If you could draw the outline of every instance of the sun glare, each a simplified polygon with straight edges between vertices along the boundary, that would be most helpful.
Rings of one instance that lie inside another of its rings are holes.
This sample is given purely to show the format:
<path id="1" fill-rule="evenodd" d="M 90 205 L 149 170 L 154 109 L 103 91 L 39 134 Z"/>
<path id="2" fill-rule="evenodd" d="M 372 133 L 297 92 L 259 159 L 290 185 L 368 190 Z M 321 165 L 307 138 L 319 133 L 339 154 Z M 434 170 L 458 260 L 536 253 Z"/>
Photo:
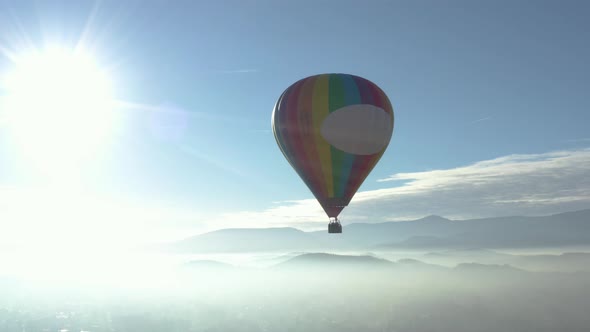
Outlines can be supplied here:
<path id="1" fill-rule="evenodd" d="M 2 122 L 10 134 L 11 139 L 17 144 L 19 152 L 36 165 L 42 166 L 47 172 L 58 173 L 62 170 L 80 167 L 81 162 L 94 156 L 109 138 L 115 123 L 111 82 L 107 74 L 94 60 L 90 55 L 83 52 L 59 48 L 55 48 L 40 52 L 36 52 L 18 57 L 13 68 L 2 78 L 5 94 L 1 111 Z"/>

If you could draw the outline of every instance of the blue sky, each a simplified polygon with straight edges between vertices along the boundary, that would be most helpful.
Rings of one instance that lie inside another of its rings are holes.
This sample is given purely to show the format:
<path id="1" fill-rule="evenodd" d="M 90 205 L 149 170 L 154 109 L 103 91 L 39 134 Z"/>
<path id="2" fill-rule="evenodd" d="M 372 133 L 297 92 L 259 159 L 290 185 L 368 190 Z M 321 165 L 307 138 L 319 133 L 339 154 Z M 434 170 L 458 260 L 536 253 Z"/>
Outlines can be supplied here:
<path id="1" fill-rule="evenodd" d="M 284 89 L 300 78 L 324 72 L 342 72 L 360 75 L 378 84 L 391 98 L 396 118 L 393 140 L 380 162 L 362 186 L 361 191 L 390 190 L 416 178 L 379 181 L 400 174 L 435 174 L 422 172 L 467 169 L 474 164 L 516 154 L 537 162 L 561 160 L 550 153 L 566 153 L 564 164 L 527 164 L 532 172 L 549 167 L 555 173 L 539 181 L 553 181 L 540 194 L 577 191 L 574 202 L 544 204 L 520 204 L 518 209 L 484 209 L 462 212 L 460 206 L 449 208 L 423 207 L 423 196 L 403 204 L 416 207 L 398 211 L 386 202 L 380 203 L 380 214 L 369 217 L 353 211 L 343 217 L 353 221 L 377 221 L 401 219 L 436 213 L 459 217 L 502 215 L 510 212 L 528 214 L 549 213 L 590 206 L 587 184 L 571 178 L 559 183 L 560 174 L 573 174 L 581 179 L 590 175 L 588 169 L 565 163 L 585 161 L 590 141 L 589 127 L 590 45 L 588 40 L 590 5 L 584 1 L 372 1 L 37 1 L 0 1 L 0 47 L 17 51 L 25 36 L 41 49 L 46 42 L 74 45 L 84 36 L 99 62 L 108 67 L 114 82 L 117 99 L 143 106 L 120 108 L 125 119 L 106 157 L 88 169 L 83 180 L 91 195 L 135 203 L 139 209 L 160 206 L 187 212 L 182 222 L 167 221 L 183 227 L 224 225 L 256 226 L 261 216 L 278 219 L 277 225 L 318 222 L 324 223 L 320 213 L 304 220 L 286 218 L 272 209 L 293 207 L 276 202 L 295 201 L 295 205 L 313 197 L 282 156 L 270 131 L 270 117 L 274 103 Z M 14 148 L 0 140 L 1 186 L 29 186 L 37 179 L 13 156 Z M 519 168 L 523 158 L 509 158 L 508 165 Z M 0 71 L 11 66 L 7 57 L 0 59 Z M 174 111 L 166 113 L 149 111 L 150 107 Z M 501 168 L 491 177 L 506 175 L 506 168 Z M 493 195 L 513 197 L 512 193 L 497 191 Z M 530 173 L 531 185 L 541 179 Z"/>

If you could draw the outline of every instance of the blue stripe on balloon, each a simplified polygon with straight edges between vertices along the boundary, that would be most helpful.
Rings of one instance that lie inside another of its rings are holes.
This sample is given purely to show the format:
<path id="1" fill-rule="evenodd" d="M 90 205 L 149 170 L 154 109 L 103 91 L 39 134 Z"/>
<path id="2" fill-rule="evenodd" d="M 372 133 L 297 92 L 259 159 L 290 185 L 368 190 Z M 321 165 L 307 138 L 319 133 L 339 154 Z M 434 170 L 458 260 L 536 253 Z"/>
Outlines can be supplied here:
<path id="1" fill-rule="evenodd" d="M 345 105 L 353 105 L 361 103 L 361 96 L 357 85 L 352 75 L 342 75 L 341 77 L 343 84 L 345 92 L 344 94 L 345 98 Z M 344 153 L 344 155 L 341 164 L 341 173 L 342 175 L 340 179 L 342 182 L 338 187 L 340 192 L 336 193 L 336 197 L 344 197 L 346 191 L 346 187 L 348 183 L 351 173 L 353 164 L 356 157 L 354 154 Z"/>

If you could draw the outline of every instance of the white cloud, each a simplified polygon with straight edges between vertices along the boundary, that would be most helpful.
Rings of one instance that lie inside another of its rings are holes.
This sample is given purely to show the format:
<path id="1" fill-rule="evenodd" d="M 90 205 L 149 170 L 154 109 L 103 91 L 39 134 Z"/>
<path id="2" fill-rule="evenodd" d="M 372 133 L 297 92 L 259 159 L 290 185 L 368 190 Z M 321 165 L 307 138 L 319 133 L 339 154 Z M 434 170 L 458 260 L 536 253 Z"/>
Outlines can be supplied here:
<path id="1" fill-rule="evenodd" d="M 485 117 L 475 120 L 471 122 L 470 123 L 470 124 L 474 124 L 485 121 L 492 119 L 492 117 L 490 116 L 486 116 L 488 117 Z"/>
<path id="2" fill-rule="evenodd" d="M 407 220 L 431 214 L 436 214 L 458 219 L 510 215 L 542 215 L 590 207 L 590 149 L 551 152 L 541 154 L 511 155 L 451 169 L 446 169 L 407 173 L 399 173 L 378 181 L 392 184 L 390 188 L 359 192 L 342 214 L 343 222 L 380 222 L 394 220 Z M 230 213 L 221 217 L 219 224 L 245 227 L 258 226 L 283 226 L 287 225 L 304 228 L 325 224 L 327 219 L 318 203 L 313 199 L 279 203 L 263 211 Z"/>
<path id="3" fill-rule="evenodd" d="M 388 187 L 382 189 L 359 192 L 341 215 L 343 222 L 379 222 L 395 220 L 409 220 L 432 214 L 458 219 L 507 215 L 541 215 L 579 209 L 590 208 L 590 149 L 523 155 L 511 155 L 450 169 L 394 174 L 378 181 Z M 327 218 L 316 199 L 272 202 L 269 208 L 257 211 L 230 212 L 213 217 L 200 214 L 194 207 L 184 208 L 169 202 L 147 202 L 139 199 L 135 201 L 112 196 L 107 196 L 47 188 L 6 187 L 0 187 L 0 244 L 19 243 L 35 243 L 39 246 L 55 245 L 63 241 L 78 240 L 86 245 L 108 246 L 177 239 L 205 231 L 229 227 L 295 227 L 306 230 L 325 229 Z"/>

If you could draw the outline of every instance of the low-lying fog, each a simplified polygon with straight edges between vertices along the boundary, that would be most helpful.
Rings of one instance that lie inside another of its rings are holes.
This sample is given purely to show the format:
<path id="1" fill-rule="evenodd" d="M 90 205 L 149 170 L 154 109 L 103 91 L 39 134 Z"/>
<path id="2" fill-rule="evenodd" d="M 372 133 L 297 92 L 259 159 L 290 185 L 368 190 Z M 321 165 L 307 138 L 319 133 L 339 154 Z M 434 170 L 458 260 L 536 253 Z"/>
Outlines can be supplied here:
<path id="1" fill-rule="evenodd" d="M 439 251 L 340 252 L 336 255 L 317 253 L 276 253 L 197 255 L 171 255 L 140 253 L 63 253 L 42 254 L 3 253 L 0 274 L 0 332 L 42 331 L 118 331 L 355 331 L 470 331 L 588 331 L 590 327 L 590 252 L 565 253 L 547 249 L 534 252 L 515 252 L 472 249 Z"/>

